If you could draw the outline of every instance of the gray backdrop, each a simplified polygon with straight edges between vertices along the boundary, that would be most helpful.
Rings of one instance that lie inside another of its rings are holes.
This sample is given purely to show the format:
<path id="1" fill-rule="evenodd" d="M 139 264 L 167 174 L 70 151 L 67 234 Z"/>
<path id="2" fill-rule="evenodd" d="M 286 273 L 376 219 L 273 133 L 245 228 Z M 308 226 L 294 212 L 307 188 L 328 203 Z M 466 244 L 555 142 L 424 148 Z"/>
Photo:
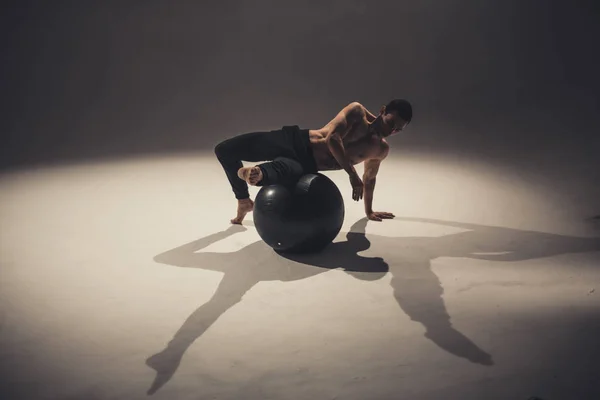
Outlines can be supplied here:
<path id="1" fill-rule="evenodd" d="M 551 175 L 586 176 L 587 182 L 597 181 L 599 142 L 598 135 L 598 69 L 599 6 L 593 1 L 496 0 L 338 1 L 225 0 L 216 2 L 194 1 L 54 1 L 19 1 L 3 8 L 2 24 L 2 167 L 180 150 L 211 150 L 218 141 L 238 133 L 295 124 L 312 129 L 323 125 L 344 105 L 356 99 L 375 112 L 391 98 L 402 97 L 414 102 L 415 120 L 402 139 L 392 138 L 392 143 L 404 149 L 418 148 L 497 160 L 516 166 L 542 169 Z"/>

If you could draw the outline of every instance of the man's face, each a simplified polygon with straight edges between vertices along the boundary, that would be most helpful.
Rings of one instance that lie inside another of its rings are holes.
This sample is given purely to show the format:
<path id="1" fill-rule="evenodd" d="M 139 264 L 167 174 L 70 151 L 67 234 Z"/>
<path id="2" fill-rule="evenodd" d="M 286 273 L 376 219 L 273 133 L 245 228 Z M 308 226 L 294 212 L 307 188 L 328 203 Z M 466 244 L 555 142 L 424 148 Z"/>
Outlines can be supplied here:
<path id="1" fill-rule="evenodd" d="M 383 132 L 385 136 L 389 136 L 399 132 L 403 130 L 409 123 L 399 116 L 396 111 L 389 112 L 383 111 L 382 118 Z"/>

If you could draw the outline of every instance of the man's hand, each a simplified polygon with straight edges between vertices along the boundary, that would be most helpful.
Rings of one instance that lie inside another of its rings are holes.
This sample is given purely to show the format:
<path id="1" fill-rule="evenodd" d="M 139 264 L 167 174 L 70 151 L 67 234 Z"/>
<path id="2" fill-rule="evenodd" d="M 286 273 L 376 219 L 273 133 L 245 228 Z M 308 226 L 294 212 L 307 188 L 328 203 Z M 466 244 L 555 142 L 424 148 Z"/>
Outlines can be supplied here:
<path id="1" fill-rule="evenodd" d="M 391 213 L 387 212 L 377 212 L 373 211 L 369 213 L 366 214 L 369 220 L 377 221 L 381 221 L 384 219 L 391 219 L 395 217 L 395 215 Z"/>
<path id="2" fill-rule="evenodd" d="M 362 180 L 361 179 L 358 175 L 359 174 L 351 174 L 350 177 L 350 182 L 353 189 L 352 196 L 353 200 L 357 201 L 363 198 L 364 185 Z"/>

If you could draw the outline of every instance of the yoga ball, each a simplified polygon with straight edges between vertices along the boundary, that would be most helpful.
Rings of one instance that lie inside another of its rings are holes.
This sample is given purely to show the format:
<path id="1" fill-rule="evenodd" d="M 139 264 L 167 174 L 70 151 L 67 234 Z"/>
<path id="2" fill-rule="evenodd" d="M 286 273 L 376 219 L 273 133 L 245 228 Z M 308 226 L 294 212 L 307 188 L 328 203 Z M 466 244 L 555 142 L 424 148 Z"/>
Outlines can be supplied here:
<path id="1" fill-rule="evenodd" d="M 318 173 L 303 175 L 298 181 L 291 185 L 277 184 L 263 186 L 259 191 L 255 199 L 253 214 L 254 223 L 258 233 L 262 240 L 276 251 L 280 252 L 299 253 L 318 252 L 330 244 L 340 231 L 343 223 L 345 211 L 342 195 L 334 182 L 323 174 Z"/>

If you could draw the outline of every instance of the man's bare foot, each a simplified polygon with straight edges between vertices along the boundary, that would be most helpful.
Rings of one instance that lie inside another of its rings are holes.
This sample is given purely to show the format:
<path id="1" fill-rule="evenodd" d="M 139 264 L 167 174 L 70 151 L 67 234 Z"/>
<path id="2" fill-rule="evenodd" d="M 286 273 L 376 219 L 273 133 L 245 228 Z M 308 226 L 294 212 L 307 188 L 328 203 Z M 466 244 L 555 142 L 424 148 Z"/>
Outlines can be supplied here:
<path id="1" fill-rule="evenodd" d="M 248 184 L 253 186 L 260 182 L 263 178 L 262 170 L 257 166 L 252 167 L 243 167 L 238 170 L 238 177 L 243 180 Z"/>
<path id="2" fill-rule="evenodd" d="M 238 205 L 237 214 L 236 218 L 232 219 L 231 222 L 233 224 L 242 224 L 242 222 L 247 213 L 253 211 L 254 202 L 250 199 L 246 199 L 238 200 Z"/>

